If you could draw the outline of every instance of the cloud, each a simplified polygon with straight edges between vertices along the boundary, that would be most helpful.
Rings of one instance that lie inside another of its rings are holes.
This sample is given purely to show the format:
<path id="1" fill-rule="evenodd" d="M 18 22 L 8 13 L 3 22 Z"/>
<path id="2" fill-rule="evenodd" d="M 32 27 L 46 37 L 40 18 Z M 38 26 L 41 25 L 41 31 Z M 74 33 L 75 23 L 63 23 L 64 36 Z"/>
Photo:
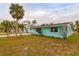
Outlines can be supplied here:
<path id="1" fill-rule="evenodd" d="M 57 3 L 59 4 L 55 3 L 53 4 L 20 4 L 24 6 L 25 7 L 23 7 L 25 11 L 25 15 L 24 15 L 23 19 L 22 19 L 18 22 L 22 22 L 26 20 L 30 20 L 31 21 L 35 19 L 36 21 L 37 19 L 38 24 L 47 23 L 53 23 L 66 22 L 72 22 L 79 19 L 79 4 L 78 3 L 64 4 L 60 3 L 62 4 Z M 2 18 L 9 19 L 13 20 L 13 19 L 9 13 L 7 12 L 9 11 L 8 8 L 9 7 L 10 3 L 7 8 L 2 11 L 0 11 L 0 15 Z M 5 6 L 7 6 L 5 5 L 3 5 Z"/>
<path id="2" fill-rule="evenodd" d="M 31 21 L 35 19 L 36 21 L 37 19 L 38 24 L 47 23 L 56 23 L 67 22 L 71 22 L 75 21 L 79 19 L 79 4 L 64 4 L 66 5 L 61 4 L 48 4 L 50 8 L 51 7 L 52 8 L 46 9 L 48 8 L 43 9 L 45 8 L 41 9 L 43 8 L 34 8 L 36 9 L 32 8 L 34 9 L 28 9 L 30 10 L 26 9 L 25 15 L 21 22 L 24 20 L 30 20 Z M 52 5 L 53 5 L 55 6 L 53 7 Z M 31 5 L 30 4 L 30 6 L 31 6 Z"/>

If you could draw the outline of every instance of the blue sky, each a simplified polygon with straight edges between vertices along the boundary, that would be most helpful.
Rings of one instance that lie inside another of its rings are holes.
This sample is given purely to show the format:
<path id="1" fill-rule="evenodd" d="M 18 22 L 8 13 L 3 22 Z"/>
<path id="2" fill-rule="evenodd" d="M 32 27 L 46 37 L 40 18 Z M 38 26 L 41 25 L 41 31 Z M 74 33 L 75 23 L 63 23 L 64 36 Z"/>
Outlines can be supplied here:
<path id="1" fill-rule="evenodd" d="M 19 21 L 20 22 L 22 22 L 26 20 L 30 20 L 31 21 L 35 19 L 37 20 L 39 24 L 44 23 L 52 23 L 67 22 L 72 22 L 79 19 L 79 4 L 75 3 L 23 3 L 19 5 L 22 5 L 25 11 L 25 15 L 24 18 Z M 4 20 L 2 19 L 14 20 L 9 13 L 9 9 L 10 3 L 0 3 L 0 19 L 1 17 L 0 21 Z"/>

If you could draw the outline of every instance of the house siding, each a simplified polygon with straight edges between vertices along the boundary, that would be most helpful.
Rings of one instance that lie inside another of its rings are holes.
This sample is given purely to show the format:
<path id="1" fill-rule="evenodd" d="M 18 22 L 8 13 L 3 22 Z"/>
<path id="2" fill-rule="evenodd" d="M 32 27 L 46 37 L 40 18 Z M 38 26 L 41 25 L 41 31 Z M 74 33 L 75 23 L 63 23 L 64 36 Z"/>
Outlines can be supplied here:
<path id="1" fill-rule="evenodd" d="M 40 35 L 36 30 L 36 28 L 34 28 L 31 30 L 32 34 Z"/>
<path id="2" fill-rule="evenodd" d="M 60 38 L 64 38 L 64 31 L 63 26 L 58 26 L 57 29 L 58 27 L 58 32 L 51 32 L 51 28 L 49 27 L 47 27 L 41 28 L 41 32 L 43 33 L 39 34 L 36 30 L 36 28 L 33 28 L 31 32 L 33 33 L 31 34 L 41 35 L 53 37 Z M 70 24 L 68 24 L 67 27 L 67 32 L 66 30 L 67 36 L 67 37 L 71 35 L 73 33 L 74 33 Z"/>
<path id="3" fill-rule="evenodd" d="M 62 31 L 61 27 L 58 27 L 58 32 L 51 32 L 51 28 L 47 27 L 41 29 L 42 33 L 41 35 L 53 37 L 59 38 L 63 38 L 63 36 L 61 32 L 62 32 Z M 33 28 L 32 31 L 33 34 L 40 35 L 36 30 L 37 29 Z"/>
<path id="4" fill-rule="evenodd" d="M 74 33 L 74 32 L 70 24 L 68 24 L 67 29 L 67 37 Z"/>
<path id="5" fill-rule="evenodd" d="M 42 31 L 42 35 L 53 37 L 59 38 L 63 38 L 62 34 L 60 33 L 61 31 L 59 26 L 58 28 L 58 32 L 51 32 L 51 29 L 49 28 L 43 28 Z"/>

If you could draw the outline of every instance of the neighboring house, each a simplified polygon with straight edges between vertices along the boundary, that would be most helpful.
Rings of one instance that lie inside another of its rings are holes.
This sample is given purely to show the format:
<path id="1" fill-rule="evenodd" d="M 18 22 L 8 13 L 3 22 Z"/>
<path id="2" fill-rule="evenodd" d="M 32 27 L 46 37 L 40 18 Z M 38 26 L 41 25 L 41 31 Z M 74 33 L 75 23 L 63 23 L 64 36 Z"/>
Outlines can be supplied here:
<path id="1" fill-rule="evenodd" d="M 54 24 L 46 25 L 36 26 L 32 27 L 31 31 L 32 33 L 33 34 L 40 35 L 53 37 L 60 38 L 64 38 L 69 36 L 73 34 L 74 33 L 73 29 L 72 24 L 71 22 L 66 22 L 68 23 L 62 23 Z"/>

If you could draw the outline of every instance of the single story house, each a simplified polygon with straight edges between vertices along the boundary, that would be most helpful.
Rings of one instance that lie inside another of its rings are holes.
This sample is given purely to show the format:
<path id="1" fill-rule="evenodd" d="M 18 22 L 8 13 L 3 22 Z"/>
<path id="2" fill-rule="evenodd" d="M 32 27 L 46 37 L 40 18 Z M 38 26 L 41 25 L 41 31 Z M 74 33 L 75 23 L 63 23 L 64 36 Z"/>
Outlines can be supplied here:
<path id="1" fill-rule="evenodd" d="M 33 26 L 31 30 L 32 34 L 40 35 L 53 37 L 60 38 L 65 38 L 73 34 L 74 32 L 73 27 L 71 22 L 66 22 L 68 23 L 61 23 L 55 24 L 45 25 L 37 26 Z"/>

